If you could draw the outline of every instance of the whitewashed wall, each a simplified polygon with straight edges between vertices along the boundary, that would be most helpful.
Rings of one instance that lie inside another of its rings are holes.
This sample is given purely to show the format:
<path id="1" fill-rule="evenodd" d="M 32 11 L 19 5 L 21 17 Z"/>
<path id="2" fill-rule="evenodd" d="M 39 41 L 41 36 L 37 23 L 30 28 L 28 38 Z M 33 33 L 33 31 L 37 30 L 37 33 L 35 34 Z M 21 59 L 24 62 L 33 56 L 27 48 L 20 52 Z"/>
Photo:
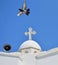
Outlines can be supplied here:
<path id="1" fill-rule="evenodd" d="M 23 65 L 25 64 L 26 65 L 36 65 L 34 56 L 35 55 L 31 54 L 26 53 L 28 54 L 24 54 L 22 55 L 23 59 L 23 63 L 24 61 Z"/>
<path id="2" fill-rule="evenodd" d="M 22 53 L 20 56 L 19 52 L 17 57 L 17 52 L 15 53 L 2 53 L 1 51 L 0 56 L 0 65 L 58 65 L 58 47 L 57 49 L 48 51 L 49 52 L 41 52 L 37 54 L 36 53 L 32 54 L 34 53 Z M 20 58 L 19 59 L 19 57 L 20 57 Z"/>
<path id="3" fill-rule="evenodd" d="M 0 54 L 0 65 L 22 65 L 22 63 L 19 58 L 14 57 L 2 56 Z"/>
<path id="4" fill-rule="evenodd" d="M 36 65 L 58 65 L 58 54 L 52 55 L 54 54 L 44 57 L 39 58 L 41 57 L 39 57 L 36 61 Z"/>

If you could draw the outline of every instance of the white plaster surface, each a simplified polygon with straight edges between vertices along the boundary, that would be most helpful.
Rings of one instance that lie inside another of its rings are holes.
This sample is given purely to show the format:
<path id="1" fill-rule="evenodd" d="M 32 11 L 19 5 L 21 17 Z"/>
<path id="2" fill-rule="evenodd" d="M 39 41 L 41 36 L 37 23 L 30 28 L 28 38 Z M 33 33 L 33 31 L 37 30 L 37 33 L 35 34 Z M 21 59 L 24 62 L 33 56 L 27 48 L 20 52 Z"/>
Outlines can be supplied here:
<path id="1" fill-rule="evenodd" d="M 20 60 L 17 58 L 13 57 L 1 56 L 0 57 L 0 65 L 20 65 L 18 64 L 22 65 Z"/>
<path id="2" fill-rule="evenodd" d="M 36 65 L 58 65 L 58 54 L 54 55 L 46 57 L 39 59 L 36 60 Z"/>
<path id="3" fill-rule="evenodd" d="M 31 53 L 33 54 L 29 53 L 25 53 L 24 51 L 24 53 L 18 52 L 14 52 L 16 53 L 12 52 L 12 53 L 0 52 L 0 65 L 58 65 L 58 48 L 53 48 L 55 49 L 52 49 L 48 51 L 42 51 L 38 53 Z"/>

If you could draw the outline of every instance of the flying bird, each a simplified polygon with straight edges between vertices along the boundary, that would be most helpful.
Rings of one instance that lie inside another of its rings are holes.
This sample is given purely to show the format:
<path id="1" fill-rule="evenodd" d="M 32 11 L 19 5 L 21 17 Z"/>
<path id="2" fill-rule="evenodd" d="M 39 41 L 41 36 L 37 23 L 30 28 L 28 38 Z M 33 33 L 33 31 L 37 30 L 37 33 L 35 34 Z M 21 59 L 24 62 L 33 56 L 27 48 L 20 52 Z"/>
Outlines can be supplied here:
<path id="1" fill-rule="evenodd" d="M 19 13 L 16 15 L 19 16 L 23 14 L 29 15 L 30 13 L 30 9 L 28 7 L 27 9 L 26 0 L 24 0 L 24 3 L 22 8 L 20 10 L 19 8 Z"/>

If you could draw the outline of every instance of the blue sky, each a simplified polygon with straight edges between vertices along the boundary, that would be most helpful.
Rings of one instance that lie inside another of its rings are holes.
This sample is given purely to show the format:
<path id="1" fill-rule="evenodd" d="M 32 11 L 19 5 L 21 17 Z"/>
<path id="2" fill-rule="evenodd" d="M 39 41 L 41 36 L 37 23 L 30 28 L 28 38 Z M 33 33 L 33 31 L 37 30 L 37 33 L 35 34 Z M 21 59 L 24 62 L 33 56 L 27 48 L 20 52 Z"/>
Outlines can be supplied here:
<path id="1" fill-rule="evenodd" d="M 33 40 L 37 41 L 41 47 L 43 51 L 44 50 L 48 50 L 53 48 L 58 47 L 58 0 L 26 0 L 27 4 L 27 7 L 30 8 L 30 14 L 29 16 L 23 15 L 19 17 L 17 17 L 17 13 L 19 12 L 18 9 L 21 8 L 24 0 L 0 0 L 0 51 L 3 51 L 3 46 L 8 43 L 8 44 L 12 45 L 10 46 L 12 47 L 10 51 L 15 52 L 13 51 L 18 51 L 19 46 L 25 41 L 28 40 L 28 36 L 25 36 L 24 33 L 26 31 L 28 31 L 28 28 L 31 27 L 38 33 L 35 35 L 33 35 Z"/>

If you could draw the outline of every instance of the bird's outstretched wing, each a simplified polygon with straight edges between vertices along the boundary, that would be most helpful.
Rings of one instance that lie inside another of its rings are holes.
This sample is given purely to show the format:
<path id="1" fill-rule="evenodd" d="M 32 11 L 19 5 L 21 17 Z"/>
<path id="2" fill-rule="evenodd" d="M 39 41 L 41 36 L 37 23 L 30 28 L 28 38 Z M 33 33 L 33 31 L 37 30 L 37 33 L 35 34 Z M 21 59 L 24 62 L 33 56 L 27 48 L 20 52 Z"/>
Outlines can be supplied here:
<path id="1" fill-rule="evenodd" d="M 23 9 L 24 11 L 27 7 L 26 8 L 27 4 L 26 6 L 26 0 L 24 0 Z"/>
<path id="2" fill-rule="evenodd" d="M 23 14 L 23 12 L 20 12 L 16 15 L 19 16 Z"/>

